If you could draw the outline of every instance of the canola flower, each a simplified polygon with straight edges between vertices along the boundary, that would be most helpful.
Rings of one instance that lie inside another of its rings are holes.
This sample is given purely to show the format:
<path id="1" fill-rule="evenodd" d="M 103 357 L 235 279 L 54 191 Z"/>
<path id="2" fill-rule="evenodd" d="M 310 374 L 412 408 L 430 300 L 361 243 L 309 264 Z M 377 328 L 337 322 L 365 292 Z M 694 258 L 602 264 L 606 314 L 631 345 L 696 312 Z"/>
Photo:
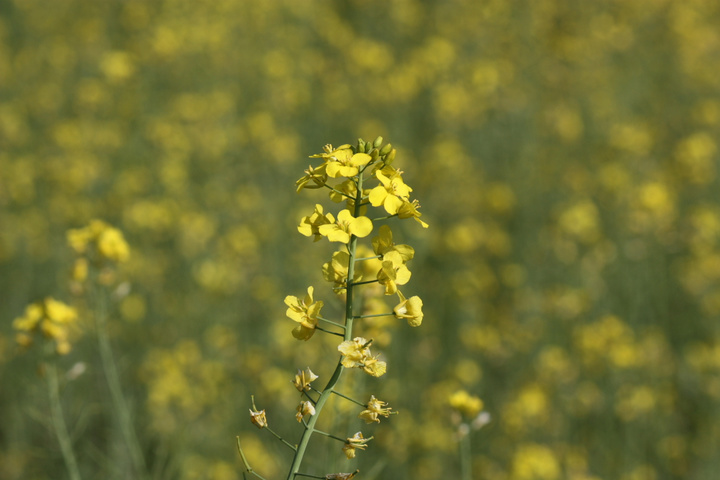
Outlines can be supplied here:
<path id="1" fill-rule="evenodd" d="M 300 471 L 310 438 L 316 434 L 342 442 L 342 451 L 348 459 L 355 458 L 357 451 L 365 450 L 373 437 L 365 437 L 360 431 L 346 438 L 316 429 L 316 423 L 329 399 L 336 395 L 363 407 L 357 416 L 369 424 L 380 423 L 380 417 L 388 418 L 393 412 L 386 402 L 372 395 L 365 405 L 336 390 L 343 369 L 358 369 L 372 377 L 380 377 L 387 373 L 387 363 L 369 349 L 373 341 L 355 333 L 363 328 L 363 318 L 383 316 L 404 320 L 411 326 L 419 326 L 423 321 L 422 302 L 418 296 L 405 297 L 399 289 L 410 281 L 411 273 L 406 264 L 416 255 L 414 249 L 408 245 L 395 243 L 389 221 L 393 219 L 414 218 L 426 229 L 428 225 L 419 219 L 418 202 L 409 196 L 413 189 L 404 183 L 400 171 L 390 165 L 396 157 L 396 151 L 380 137 L 371 142 L 358 141 L 357 145 L 344 144 L 336 148 L 329 144 L 323 147 L 323 152 L 310 157 L 322 159 L 322 164 L 309 167 L 296 183 L 297 191 L 327 188 L 332 202 L 345 204 L 335 215 L 320 204 L 316 204 L 312 213 L 301 218 L 297 231 L 317 242 L 323 239 L 342 245 L 322 267 L 323 278 L 331 284 L 331 288 L 345 303 L 344 319 L 327 319 L 320 315 L 325 302 L 315 298 L 315 287 L 309 286 L 305 297 L 285 296 L 286 316 L 298 324 L 292 332 L 294 338 L 308 342 L 318 332 L 343 337 L 336 349 L 342 356 L 322 391 L 315 388 L 310 384 L 318 378 L 309 367 L 298 371 L 292 382 L 301 396 L 294 418 L 305 427 L 300 440 L 295 446 L 278 437 L 295 452 L 287 479 L 292 480 L 298 475 L 321 478 L 352 479 L 358 472 L 327 474 L 323 477 Z M 372 291 L 381 296 L 397 294 L 400 302 L 392 311 L 360 315 L 361 304 L 372 302 Z M 267 429 L 266 413 L 256 409 L 253 404 L 250 414 L 252 423 L 262 429 Z M 238 439 L 238 449 L 248 472 L 262 479 L 249 465 Z M 377 235 L 369 239 L 372 250 L 367 246 L 358 244 L 359 240 L 369 237 L 377 227 Z M 376 219 L 369 216 L 369 207 L 382 210 Z"/>
<path id="2" fill-rule="evenodd" d="M 38 334 L 54 343 L 56 352 L 60 355 L 66 355 L 71 351 L 70 336 L 73 330 L 77 330 L 78 313 L 76 309 L 49 296 L 42 301 L 33 303 L 27 306 L 23 315 L 13 320 L 13 328 L 17 331 L 16 338 L 17 343 L 24 348 L 33 345 L 35 338 Z"/>

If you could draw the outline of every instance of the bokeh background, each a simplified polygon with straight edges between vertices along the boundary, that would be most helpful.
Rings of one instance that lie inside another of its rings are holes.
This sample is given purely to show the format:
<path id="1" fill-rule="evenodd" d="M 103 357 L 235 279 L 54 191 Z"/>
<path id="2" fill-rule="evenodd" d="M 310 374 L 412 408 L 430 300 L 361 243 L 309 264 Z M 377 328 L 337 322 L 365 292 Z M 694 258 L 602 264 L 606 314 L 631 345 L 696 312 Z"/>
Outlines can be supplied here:
<path id="1" fill-rule="evenodd" d="M 297 235 L 296 222 L 328 197 L 321 191 L 295 192 L 294 182 L 326 142 L 338 145 L 381 135 L 399 150 L 396 162 L 421 204 L 427 231 L 412 222 L 399 223 L 395 240 L 414 245 L 413 279 L 402 291 L 424 298 L 425 322 L 418 330 L 388 320 L 370 325 L 390 368 L 380 380 L 347 375 L 345 389 L 384 398 L 402 413 L 367 430 L 352 408 L 338 402 L 332 427 L 342 436 L 361 429 L 376 439 L 350 463 L 333 441 L 315 440 L 306 470 L 323 474 L 360 468 L 365 478 L 429 479 L 458 478 L 461 464 L 448 396 L 463 389 L 483 399 L 492 423 L 471 434 L 473 478 L 493 480 L 717 480 L 720 469 L 720 202 L 717 145 L 720 131 L 720 3 L 710 0 L 518 0 L 378 1 L 214 0 L 0 0 L 0 479 L 64 479 L 62 456 L 48 424 L 48 400 L 36 357 L 15 347 L 11 321 L 31 302 L 50 296 L 74 303 L 67 276 L 73 259 L 65 234 L 97 217 L 123 230 L 133 254 L 121 272 L 132 288 L 112 309 L 113 345 L 153 479 L 242 479 L 234 436 L 240 435 L 252 466 L 267 478 L 284 478 L 290 456 L 286 448 L 247 421 L 251 393 L 277 430 L 293 443 L 301 435 L 293 416 L 298 394 L 289 382 L 296 369 L 308 366 L 327 380 L 337 358 L 330 341 L 295 342 L 282 300 L 313 285 L 330 310 L 341 311 L 319 269 L 335 247 Z M 66 371 L 81 361 L 87 372 L 63 383 L 62 401 L 85 478 L 129 478 L 127 456 L 113 415 L 91 328 L 60 362 Z"/>

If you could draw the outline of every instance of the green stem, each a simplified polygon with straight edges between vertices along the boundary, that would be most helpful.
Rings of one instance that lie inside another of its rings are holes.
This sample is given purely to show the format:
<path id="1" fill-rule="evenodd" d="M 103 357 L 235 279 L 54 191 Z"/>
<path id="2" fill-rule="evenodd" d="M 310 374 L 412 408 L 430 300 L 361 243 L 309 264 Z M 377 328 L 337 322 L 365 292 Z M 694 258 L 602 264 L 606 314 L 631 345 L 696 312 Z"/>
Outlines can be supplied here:
<path id="1" fill-rule="evenodd" d="M 343 333 L 335 332 L 328 330 L 322 328 L 318 326 L 314 327 L 318 330 L 323 332 L 326 333 L 338 336 L 344 337 L 344 335 Z"/>
<path id="2" fill-rule="evenodd" d="M 356 282 L 349 283 L 349 286 L 354 286 L 367 284 L 374 283 L 378 282 L 377 278 L 372 280 L 368 280 L 364 281 Z"/>
<path id="3" fill-rule="evenodd" d="M 331 377 L 319 397 L 315 406 L 316 414 L 310 417 L 299 443 L 286 480 L 293 480 L 298 473 L 311 437 L 315 431 L 315 425 L 326 403 L 331 396 L 344 368 L 340 358 Z M 356 235 L 351 235 L 348 247 L 349 258 L 347 278 L 344 341 L 352 340 L 353 326 L 353 285 L 351 281 L 354 276 L 357 239 Z M 357 185 L 357 193 L 355 201 L 354 217 L 358 218 L 360 211 L 360 205 L 362 197 L 362 188 L 363 178 L 361 172 L 358 176 Z"/>
<path id="4" fill-rule="evenodd" d="M 392 312 L 389 313 L 375 314 L 364 315 L 358 316 L 353 317 L 356 319 L 370 318 L 375 317 L 392 316 L 395 314 Z"/>
<path id="5" fill-rule="evenodd" d="M 267 480 L 259 474 L 257 473 L 250 467 L 248 462 L 245 456 L 240 444 L 240 440 L 239 436 L 236 436 L 236 439 L 238 451 L 241 456 L 244 465 L 247 472 L 250 473 L 255 476 L 262 480 Z"/>
<path id="6" fill-rule="evenodd" d="M 270 427 L 266 426 L 264 428 L 266 429 L 274 436 L 283 443 L 294 451 L 296 451 L 297 447 L 296 446 L 291 444 L 274 431 L 270 428 Z"/>
<path id="7" fill-rule="evenodd" d="M 365 408 L 367 408 L 367 404 L 364 404 L 352 398 L 340 393 L 336 391 L 333 392 L 333 393 L 350 401 L 356 404 Z"/>
<path id="8" fill-rule="evenodd" d="M 127 446 L 131 462 L 138 478 L 148 478 L 146 464 L 135 432 L 131 413 L 123 393 L 118 371 L 114 360 L 107 327 L 107 316 L 106 293 L 96 286 L 94 290 L 95 303 L 97 311 L 95 313 L 97 334 L 101 360 L 110 392 L 114 409 L 118 417 L 121 432 Z"/>
<path id="9" fill-rule="evenodd" d="M 57 370 L 55 365 L 46 364 L 46 376 L 50 399 L 51 415 L 53 427 L 58 441 L 60 445 L 62 455 L 71 480 L 79 480 L 81 479 L 77 463 L 72 446 L 72 444 L 64 418 L 60 401 L 58 380 L 57 375 Z"/>
<path id="10" fill-rule="evenodd" d="M 472 458 L 470 438 L 470 432 L 467 432 L 460 440 L 460 449 L 461 471 L 461 480 L 472 480 Z"/>
<path id="11" fill-rule="evenodd" d="M 337 322 L 323 318 L 318 316 L 318 320 L 326 322 L 344 329 L 346 328 L 345 325 L 343 325 Z"/>

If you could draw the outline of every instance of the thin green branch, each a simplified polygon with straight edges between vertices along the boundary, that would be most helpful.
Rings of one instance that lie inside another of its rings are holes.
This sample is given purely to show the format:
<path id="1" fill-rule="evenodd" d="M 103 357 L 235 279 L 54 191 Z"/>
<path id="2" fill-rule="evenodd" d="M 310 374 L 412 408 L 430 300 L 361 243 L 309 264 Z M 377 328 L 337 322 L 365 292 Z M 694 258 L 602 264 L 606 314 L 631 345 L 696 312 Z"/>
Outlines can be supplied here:
<path id="1" fill-rule="evenodd" d="M 385 220 L 398 216 L 397 212 L 396 214 L 390 215 L 383 217 L 373 218 L 372 221 L 374 222 L 378 221 Z"/>
<path id="2" fill-rule="evenodd" d="M 375 259 L 380 258 L 383 256 L 381 255 L 375 255 L 375 256 L 359 258 L 355 259 L 355 263 L 356 262 Z"/>
<path id="3" fill-rule="evenodd" d="M 346 328 L 345 325 L 339 323 L 319 316 L 318 315 L 317 319 L 324 322 L 329 323 L 343 329 L 343 330 Z"/>
<path id="4" fill-rule="evenodd" d="M 364 404 L 352 398 L 340 393 L 341 392 L 333 391 L 333 393 L 350 401 L 356 404 L 365 408 L 367 408 L 367 404 Z"/>
<path id="5" fill-rule="evenodd" d="M 339 441 L 347 444 L 347 440 L 336 436 L 326 432 L 320 430 L 314 429 L 314 432 L 325 436 Z"/>
<path id="6" fill-rule="evenodd" d="M 369 280 L 357 282 L 351 282 L 349 285 L 350 287 L 355 286 L 373 283 L 375 283 L 379 281 L 376 279 L 372 279 L 374 280 Z"/>
<path id="7" fill-rule="evenodd" d="M 263 427 L 266 429 L 274 436 L 284 444 L 294 451 L 297 451 L 297 446 L 290 443 L 274 431 L 268 426 Z"/>
<path id="8" fill-rule="evenodd" d="M 355 316 L 354 319 L 359 319 L 377 317 L 390 316 L 394 316 L 394 312 L 388 312 L 390 313 L 375 314 L 365 315 Z"/>
<path id="9" fill-rule="evenodd" d="M 346 336 L 343 333 L 335 332 L 328 330 L 322 328 L 318 326 L 314 327 L 318 330 L 323 332 L 326 333 L 342 337 Z"/>
<path id="10" fill-rule="evenodd" d="M 266 480 L 265 478 L 253 470 L 250 466 L 243 452 L 240 444 L 240 440 L 239 436 L 236 436 L 237 448 L 247 472 L 253 475 L 262 480 Z"/>

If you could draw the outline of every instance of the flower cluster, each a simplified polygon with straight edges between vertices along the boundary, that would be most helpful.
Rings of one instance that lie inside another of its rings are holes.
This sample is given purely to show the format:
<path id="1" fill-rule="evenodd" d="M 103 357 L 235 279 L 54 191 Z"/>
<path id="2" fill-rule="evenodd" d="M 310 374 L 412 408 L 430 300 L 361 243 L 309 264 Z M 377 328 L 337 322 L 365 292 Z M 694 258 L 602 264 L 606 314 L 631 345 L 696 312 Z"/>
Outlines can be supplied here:
<path id="1" fill-rule="evenodd" d="M 30 304 L 26 308 L 23 316 L 14 319 L 13 328 L 17 331 L 16 338 L 17 343 L 25 348 L 33 344 L 35 334 L 40 334 L 44 337 L 55 342 L 55 349 L 58 354 L 63 355 L 69 353 L 71 346 L 69 339 L 71 329 L 77 326 L 78 315 L 74 307 L 49 297 L 42 301 Z"/>
<path id="2" fill-rule="evenodd" d="M 68 230 L 67 235 L 68 244 L 76 254 L 71 276 L 74 283 L 75 290 L 81 290 L 80 285 L 88 279 L 91 266 L 97 267 L 99 273 L 98 281 L 102 284 L 109 285 L 115 281 L 116 277 L 113 267 L 117 264 L 127 262 L 130 257 L 130 248 L 121 231 L 100 220 L 93 220 L 86 226 L 81 228 Z"/>
<path id="3" fill-rule="evenodd" d="M 343 369 L 360 369 L 372 377 L 380 377 L 387 372 L 387 363 L 369 349 L 374 340 L 354 333 L 363 326 L 363 319 L 371 317 L 393 317 L 406 321 L 411 326 L 419 326 L 423 321 L 422 300 L 415 295 L 407 299 L 400 290 L 412 277 L 407 263 L 414 258 L 415 252 L 409 245 L 395 244 L 389 223 L 392 219 L 414 218 L 426 229 L 428 224 L 420 220 L 419 203 L 409 197 L 413 189 L 404 182 L 401 171 L 392 166 L 397 151 L 379 136 L 374 142 L 358 141 L 357 145 L 325 146 L 322 153 L 310 157 L 322 159 L 322 164 L 309 167 L 296 183 L 298 192 L 304 189 L 327 189 L 332 202 L 342 204 L 337 213 L 331 213 L 320 204 L 316 204 L 312 213 L 301 218 L 297 231 L 317 242 L 323 239 L 342 245 L 321 268 L 324 279 L 332 285 L 332 289 L 345 303 L 345 317 L 337 321 L 325 318 L 320 314 L 325 302 L 314 299 L 314 286 L 308 287 L 305 297 L 289 295 L 285 297 L 286 315 L 298 324 L 291 332 L 296 339 L 308 341 L 317 331 L 343 337 L 337 348 L 341 356 L 335 372 L 322 391 L 310 385 L 319 377 L 308 368 L 298 371 L 292 382 L 301 395 L 294 418 L 306 427 L 301 440 L 293 449 L 295 454 L 289 477 L 298 473 L 310 436 L 315 432 L 343 442 L 342 449 L 348 459 L 355 458 L 357 450 L 365 450 L 372 437 L 366 438 L 360 431 L 345 439 L 316 429 L 315 424 L 328 398 L 335 394 L 363 407 L 358 416 L 368 424 L 379 423 L 381 417 L 389 418 L 392 409 L 373 395 L 365 405 L 337 391 L 336 386 Z M 397 295 L 400 301 L 392 310 L 368 314 L 364 304 L 372 303 L 373 297 Z M 250 412 L 252 423 L 261 428 L 268 428 L 264 411 L 253 408 Z M 326 474 L 325 478 L 353 478 L 355 473 Z M 359 245 L 359 240 L 370 236 L 377 226 L 377 234 L 365 245 Z M 379 216 L 372 219 L 368 213 L 371 207 L 380 211 Z"/>

